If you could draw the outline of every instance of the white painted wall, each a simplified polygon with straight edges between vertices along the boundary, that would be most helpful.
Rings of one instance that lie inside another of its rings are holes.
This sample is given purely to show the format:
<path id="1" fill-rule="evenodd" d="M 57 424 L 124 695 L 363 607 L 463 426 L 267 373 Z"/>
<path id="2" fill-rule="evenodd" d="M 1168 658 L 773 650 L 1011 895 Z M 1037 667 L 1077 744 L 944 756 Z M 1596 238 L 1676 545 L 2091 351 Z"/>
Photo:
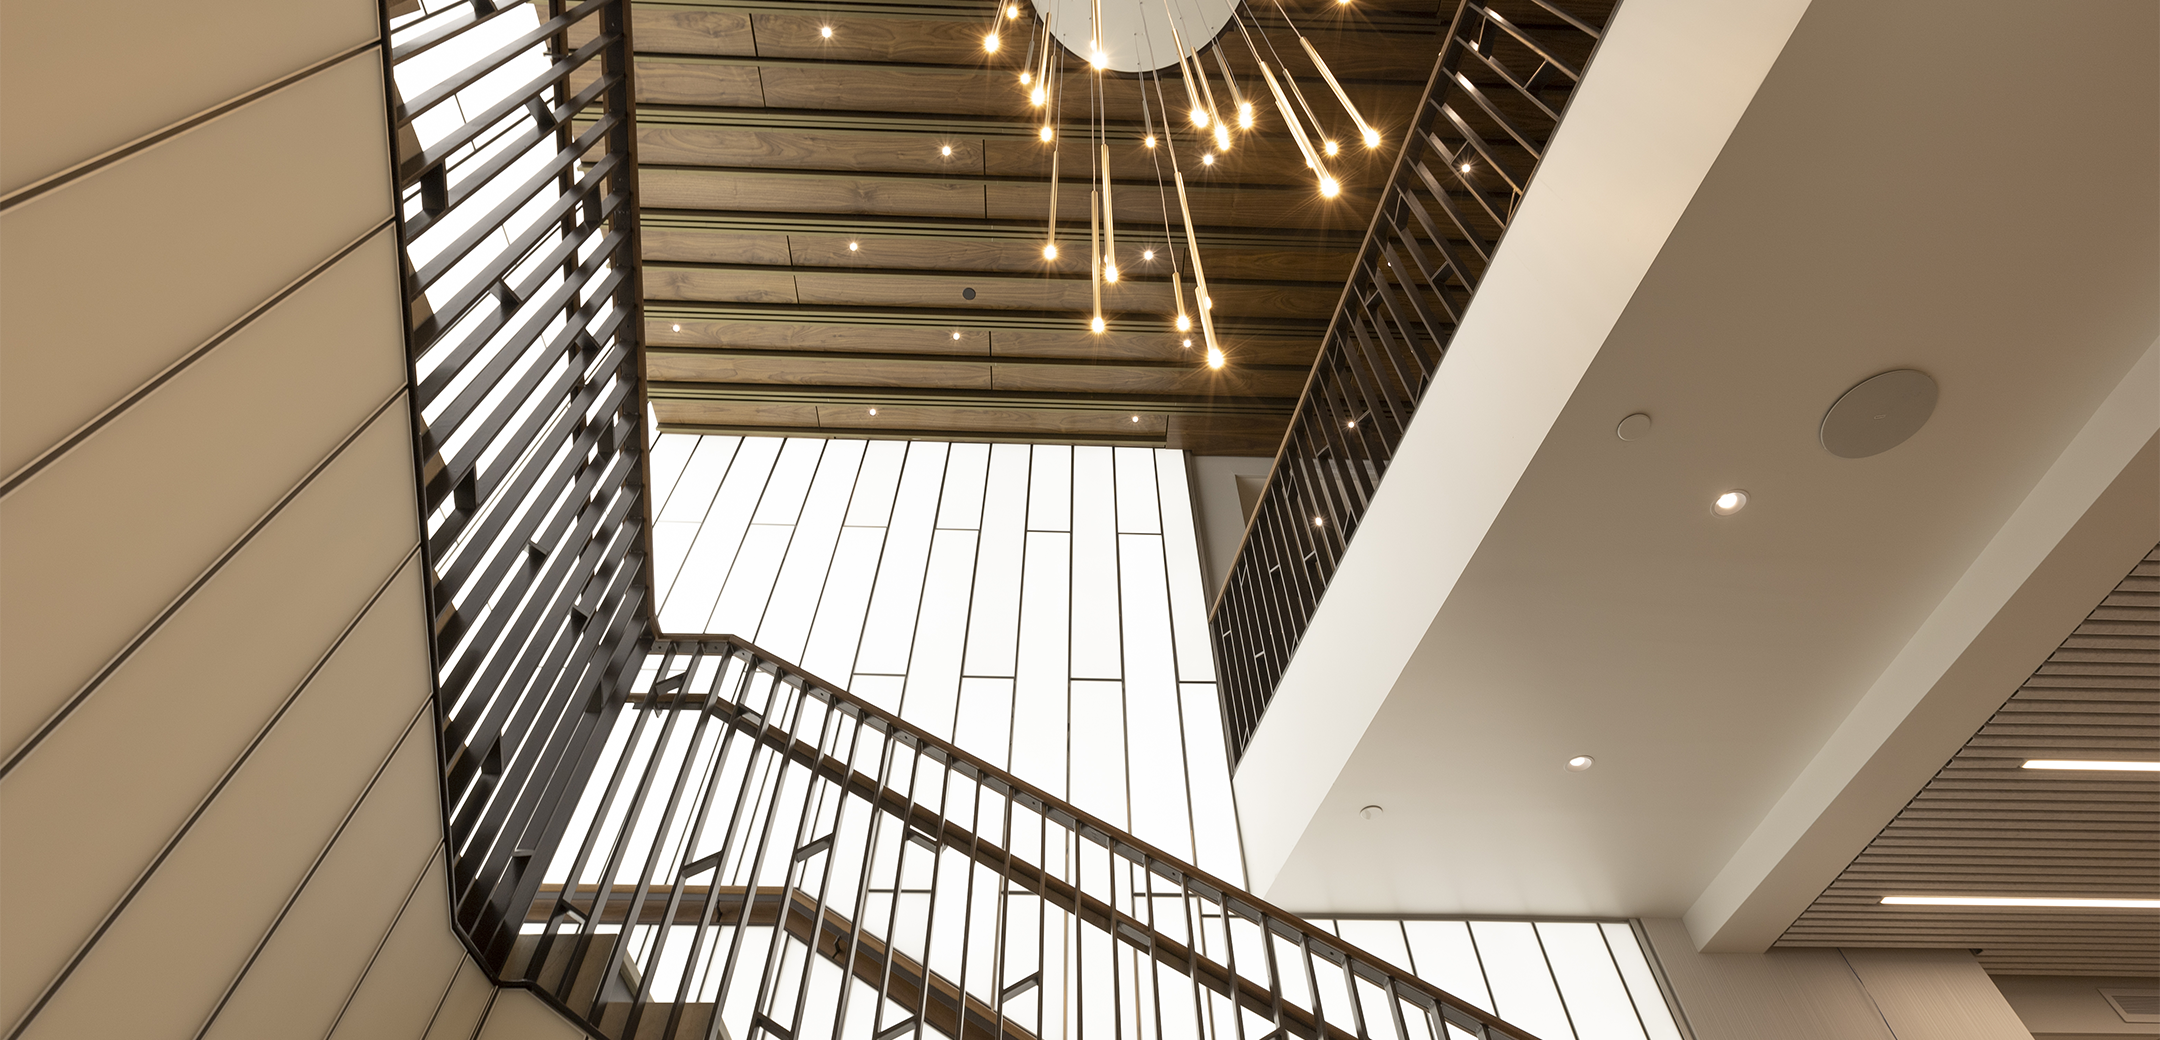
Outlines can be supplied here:
<path id="1" fill-rule="evenodd" d="M 374 2 L 40 5 L 0 5 L 0 91 L 17 100 L 0 123 L 0 513 L 0 991 L 0 1022 L 24 1037 L 471 1037 L 492 993 L 449 930 L 437 779 L 376 7 Z"/>
<path id="2" fill-rule="evenodd" d="M 1800 949 L 1755 953 L 1698 953 L 1686 927 L 1677 919 L 1649 919 L 1642 923 L 1696 1040 L 1815 1040 L 1832 1036 L 1847 1040 L 2033 1040 L 2015 1012 L 1970 953 L 1957 950 Z"/>

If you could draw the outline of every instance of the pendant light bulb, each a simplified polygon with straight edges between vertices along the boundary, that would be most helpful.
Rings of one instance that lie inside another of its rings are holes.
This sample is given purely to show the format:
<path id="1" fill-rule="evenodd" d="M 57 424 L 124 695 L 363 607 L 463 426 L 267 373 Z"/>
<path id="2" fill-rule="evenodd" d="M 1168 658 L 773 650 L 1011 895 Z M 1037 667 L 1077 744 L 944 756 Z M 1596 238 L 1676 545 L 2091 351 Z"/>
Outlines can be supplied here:
<path id="1" fill-rule="evenodd" d="M 1176 327 L 1179 332 L 1185 332 L 1190 330 L 1192 322 L 1189 316 L 1181 313 L 1176 320 Z"/>
<path id="2" fill-rule="evenodd" d="M 1244 129 L 1252 129 L 1255 124 L 1255 115 L 1253 107 L 1249 101 L 1240 105 L 1240 126 Z"/>
<path id="3" fill-rule="evenodd" d="M 1328 198 L 1337 197 L 1340 193 L 1339 183 L 1332 176 L 1323 176 L 1319 183 L 1319 191 L 1322 196 Z"/>
<path id="4" fill-rule="evenodd" d="M 999 36 L 995 33 L 985 35 L 984 44 L 986 51 L 994 53 L 998 50 L 1000 43 Z"/>
<path id="5" fill-rule="evenodd" d="M 1058 256 L 1058 247 L 1053 243 L 1046 245 L 1043 250 L 1043 255 L 1046 260 L 1055 260 Z"/>
<path id="6" fill-rule="evenodd" d="M 1365 145 L 1369 148 L 1377 148 L 1381 142 L 1381 137 L 1377 130 L 1370 127 L 1366 127 L 1363 132 Z"/>
<path id="7" fill-rule="evenodd" d="M 1104 280 L 1111 283 L 1116 283 L 1119 279 L 1119 271 L 1117 267 L 1114 263 L 1106 263 L 1104 273 Z"/>
<path id="8" fill-rule="evenodd" d="M 1225 363 L 1225 357 L 1219 348 L 1209 348 L 1207 355 L 1207 363 L 1210 369 L 1221 369 Z"/>
<path id="9" fill-rule="evenodd" d="M 1208 125 L 1209 119 L 1207 112 L 1204 109 L 1195 107 L 1192 112 L 1192 120 L 1196 126 L 1204 128 Z"/>
<path id="10" fill-rule="evenodd" d="M 1047 143 L 1053 140 L 1054 134 L 1052 127 L 1046 125 L 1041 128 L 1039 134 L 1040 140 Z"/>
<path id="11" fill-rule="evenodd" d="M 1019 81 L 1024 85 L 1031 84 L 1033 76 L 1032 71 L 1028 70 L 1022 70 L 1019 75 Z"/>
<path id="12" fill-rule="evenodd" d="M 1092 333 L 1100 334 L 1106 332 L 1106 324 L 1104 318 L 1097 316 L 1092 319 L 1091 326 Z"/>
<path id="13" fill-rule="evenodd" d="M 1325 154 L 1331 157 L 1338 155 L 1340 150 L 1339 144 L 1333 140 L 1329 140 L 1324 142 L 1324 150 Z"/>
<path id="14" fill-rule="evenodd" d="M 1231 144 L 1229 131 L 1227 127 L 1218 123 L 1215 128 L 1215 135 L 1219 150 L 1226 152 L 1230 149 Z"/>
<path id="15" fill-rule="evenodd" d="M 1035 86 L 1031 93 L 1031 102 L 1034 107 L 1042 107 L 1045 103 L 1045 92 L 1043 87 L 1039 86 Z M 1048 133 L 1046 127 L 1044 133 Z"/>
<path id="16" fill-rule="evenodd" d="M 1152 135 L 1148 135 L 1144 140 L 1144 146 L 1150 149 L 1156 147 L 1156 138 Z"/>

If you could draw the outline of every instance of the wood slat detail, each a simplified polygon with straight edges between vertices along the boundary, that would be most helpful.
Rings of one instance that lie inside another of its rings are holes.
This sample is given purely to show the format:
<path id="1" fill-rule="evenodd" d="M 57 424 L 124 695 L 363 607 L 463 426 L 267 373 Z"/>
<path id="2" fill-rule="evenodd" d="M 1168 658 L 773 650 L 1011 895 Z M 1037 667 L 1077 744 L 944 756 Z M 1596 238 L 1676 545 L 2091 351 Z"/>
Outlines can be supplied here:
<path id="1" fill-rule="evenodd" d="M 1785 932 L 1779 946 L 1953 947 L 1978 950 L 1982 965 L 1994 973 L 2143 975 L 2160 961 L 2160 911 L 1884 906 L 1880 897 L 1892 894 L 2160 898 L 2160 778 L 2151 773 L 2024 770 L 2025 759 L 2160 759 L 2160 567 L 2160 547 L 2143 560 Z"/>

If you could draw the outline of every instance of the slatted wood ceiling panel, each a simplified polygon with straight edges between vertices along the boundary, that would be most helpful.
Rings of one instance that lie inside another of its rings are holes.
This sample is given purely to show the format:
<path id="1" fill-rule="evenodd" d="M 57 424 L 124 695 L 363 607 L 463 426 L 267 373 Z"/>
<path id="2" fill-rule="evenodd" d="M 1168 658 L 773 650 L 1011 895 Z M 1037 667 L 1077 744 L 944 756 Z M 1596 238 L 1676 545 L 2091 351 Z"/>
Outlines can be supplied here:
<path id="1" fill-rule="evenodd" d="M 2160 968 L 2160 913 L 2134 910 L 2083 911 L 1881 906 L 1885 894 L 2160 898 L 2160 777 L 2150 773 L 2046 772 L 2021 769 L 2025 759 L 2153 759 L 2160 754 L 2160 548 L 2148 555 L 1787 931 L 1778 946 L 1945 947 L 1977 949 L 1982 966 L 1995 973 L 2150 975 Z"/>

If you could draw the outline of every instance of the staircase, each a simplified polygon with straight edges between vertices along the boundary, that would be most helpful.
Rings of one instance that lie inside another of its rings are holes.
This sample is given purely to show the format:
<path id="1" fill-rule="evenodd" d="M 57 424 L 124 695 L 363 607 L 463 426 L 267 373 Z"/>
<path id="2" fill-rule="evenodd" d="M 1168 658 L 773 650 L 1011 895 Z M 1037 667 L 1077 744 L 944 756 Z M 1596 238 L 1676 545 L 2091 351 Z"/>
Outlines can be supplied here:
<path id="1" fill-rule="evenodd" d="M 508 951 L 497 977 L 535 990 L 596 1035 L 621 1040 L 668 1037 L 1025 1040 L 1094 1036 L 1176 1040 L 1529 1040 L 1529 1035 L 929 734 L 731 636 L 658 642 L 627 699 L 558 846 L 502 893 L 522 909 L 473 934 L 476 945 Z"/>

